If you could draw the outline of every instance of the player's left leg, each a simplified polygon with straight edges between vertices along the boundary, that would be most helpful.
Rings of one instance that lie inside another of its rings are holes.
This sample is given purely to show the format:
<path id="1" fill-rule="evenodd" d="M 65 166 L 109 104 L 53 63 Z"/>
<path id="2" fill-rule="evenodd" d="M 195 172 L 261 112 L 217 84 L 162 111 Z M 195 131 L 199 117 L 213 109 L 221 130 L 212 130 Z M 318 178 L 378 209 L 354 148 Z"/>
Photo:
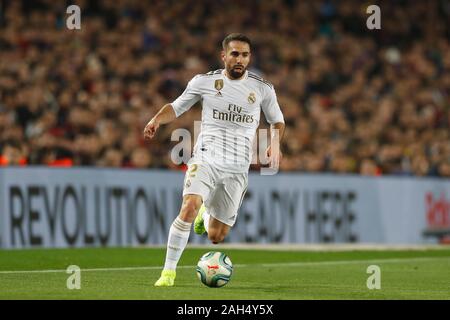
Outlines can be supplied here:
<path id="1" fill-rule="evenodd" d="M 202 217 L 204 221 L 204 227 L 212 243 L 216 244 L 222 242 L 236 221 L 239 209 L 241 205 L 247 189 L 248 179 L 248 175 L 245 173 L 241 173 L 237 174 L 227 173 L 217 182 L 217 186 L 212 195 L 210 201 L 204 205 Z"/>
<path id="2" fill-rule="evenodd" d="M 194 231 L 200 235 L 206 232 L 209 238 L 213 244 L 216 244 L 222 242 L 232 226 L 230 226 L 216 219 L 209 214 L 204 204 L 203 203 L 198 213 L 194 223 Z"/>
<path id="3" fill-rule="evenodd" d="M 213 217 L 210 217 L 208 225 L 208 237 L 213 244 L 217 244 L 223 241 L 227 234 L 229 233 L 231 226 L 228 225 L 218 220 Z"/>
<path id="4" fill-rule="evenodd" d="M 204 203 L 203 203 L 197 214 L 197 215 L 194 221 L 194 232 L 197 234 L 201 235 L 206 232 L 206 228 L 207 224 L 205 226 L 205 220 L 206 208 Z"/>

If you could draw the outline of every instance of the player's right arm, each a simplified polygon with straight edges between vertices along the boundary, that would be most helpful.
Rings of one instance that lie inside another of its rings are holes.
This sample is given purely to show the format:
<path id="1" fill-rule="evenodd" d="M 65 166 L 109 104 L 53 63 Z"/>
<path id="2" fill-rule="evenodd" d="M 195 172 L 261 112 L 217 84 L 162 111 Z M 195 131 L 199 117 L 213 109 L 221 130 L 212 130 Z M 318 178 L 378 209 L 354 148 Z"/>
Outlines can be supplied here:
<path id="1" fill-rule="evenodd" d="M 185 90 L 176 100 L 169 104 L 164 105 L 153 118 L 149 121 L 144 130 L 144 139 L 150 139 L 154 137 L 158 129 L 161 124 L 165 124 L 171 122 L 185 112 L 191 108 L 195 103 L 201 99 L 201 94 L 199 80 L 199 76 L 195 76 L 188 84 Z"/>
<path id="2" fill-rule="evenodd" d="M 176 114 L 171 104 L 165 104 L 158 112 L 147 124 L 144 130 L 144 138 L 147 139 L 151 139 L 155 136 L 156 132 L 161 124 L 165 124 L 170 122 L 174 120 L 176 118 Z"/>

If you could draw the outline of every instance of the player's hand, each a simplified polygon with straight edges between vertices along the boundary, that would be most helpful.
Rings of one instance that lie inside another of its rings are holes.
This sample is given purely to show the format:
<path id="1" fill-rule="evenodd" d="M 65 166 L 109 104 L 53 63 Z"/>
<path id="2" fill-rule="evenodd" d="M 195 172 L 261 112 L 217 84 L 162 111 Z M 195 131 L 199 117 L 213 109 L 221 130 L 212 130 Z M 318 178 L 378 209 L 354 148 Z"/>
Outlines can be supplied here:
<path id="1" fill-rule="evenodd" d="M 149 121 L 144 130 L 144 139 L 148 140 L 152 139 L 155 135 L 159 127 L 159 122 L 154 119 L 154 118 Z"/>
<path id="2" fill-rule="evenodd" d="M 266 151 L 266 155 L 269 160 L 269 167 L 278 169 L 279 167 L 279 165 L 283 155 L 279 147 L 272 150 L 272 146 L 269 146 Z"/>

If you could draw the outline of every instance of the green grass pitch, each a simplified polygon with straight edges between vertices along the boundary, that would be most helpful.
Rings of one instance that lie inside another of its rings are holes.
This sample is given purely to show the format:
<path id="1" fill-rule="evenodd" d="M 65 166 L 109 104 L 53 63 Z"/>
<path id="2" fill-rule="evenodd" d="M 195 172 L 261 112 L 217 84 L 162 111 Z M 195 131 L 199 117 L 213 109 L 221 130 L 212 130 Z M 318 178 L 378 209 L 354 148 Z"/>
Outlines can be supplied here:
<path id="1" fill-rule="evenodd" d="M 259 300 L 272 299 L 276 300 L 323 299 L 450 299 L 450 249 L 429 250 L 313 251 L 242 249 L 224 247 L 186 248 L 179 265 L 175 287 L 157 288 L 152 285 L 159 276 L 165 255 L 165 248 L 100 248 L 64 249 L 0 250 L 0 299 L 131 299 L 206 300 L 255 299 Z M 201 255 L 210 250 L 221 251 L 229 255 L 234 265 L 233 275 L 230 283 L 221 288 L 209 288 L 200 283 L 195 274 L 195 265 Z M 65 271 L 70 264 L 81 267 L 81 289 L 68 290 L 66 283 L 70 275 Z M 369 265 L 378 265 L 381 271 L 381 288 L 369 290 L 366 283 L 371 274 L 366 272 Z"/>

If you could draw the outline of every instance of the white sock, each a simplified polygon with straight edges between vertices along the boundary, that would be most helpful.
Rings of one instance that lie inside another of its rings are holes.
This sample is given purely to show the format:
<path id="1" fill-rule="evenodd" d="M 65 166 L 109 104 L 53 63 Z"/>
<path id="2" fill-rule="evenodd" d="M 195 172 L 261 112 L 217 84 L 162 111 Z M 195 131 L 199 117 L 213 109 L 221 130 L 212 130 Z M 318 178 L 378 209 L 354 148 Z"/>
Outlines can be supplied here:
<path id="1" fill-rule="evenodd" d="M 166 258 L 165 262 L 164 269 L 175 270 L 183 252 L 187 244 L 190 233 L 191 223 L 185 222 L 178 217 L 177 217 L 172 224 L 170 228 L 167 246 Z"/>
<path id="2" fill-rule="evenodd" d="M 204 220 L 204 226 L 207 233 L 208 233 L 209 223 L 210 219 L 210 215 L 205 211 L 207 210 L 205 210 L 202 215 L 202 216 Z"/>

